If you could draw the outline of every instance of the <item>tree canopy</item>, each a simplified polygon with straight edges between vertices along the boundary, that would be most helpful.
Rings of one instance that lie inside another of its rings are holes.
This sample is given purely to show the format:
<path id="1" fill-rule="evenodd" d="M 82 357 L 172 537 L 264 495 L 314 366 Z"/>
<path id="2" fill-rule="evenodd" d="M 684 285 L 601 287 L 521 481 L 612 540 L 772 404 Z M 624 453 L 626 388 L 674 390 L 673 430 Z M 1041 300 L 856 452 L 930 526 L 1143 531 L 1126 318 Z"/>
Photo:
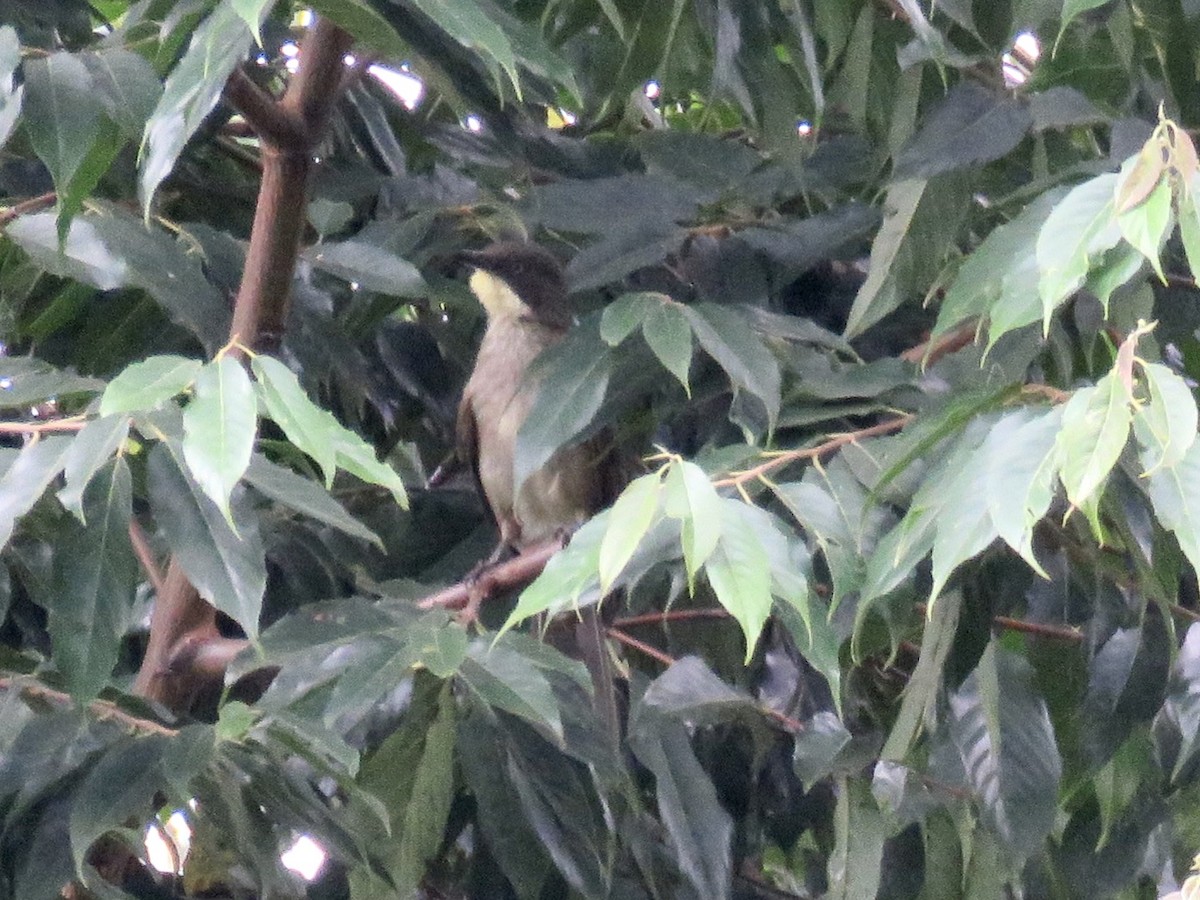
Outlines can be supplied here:
<path id="1" fill-rule="evenodd" d="M 13 0 L 0 11 L 0 898 L 731 898 L 1154 897 L 1182 883 L 1200 846 L 1200 460 L 1195 393 L 1200 368 L 1200 186 L 1200 4 L 1194 0 L 326 0 L 302 6 L 257 0 Z M 516 440 L 518 482 L 566 446 L 608 431 L 645 462 L 618 500 L 559 548 L 547 545 L 464 582 L 496 537 L 467 477 L 431 477 L 453 446 L 455 408 L 484 320 L 452 261 L 458 251 L 513 237 L 537 241 L 565 262 L 577 324 L 537 362 L 538 401 Z M 587 671 L 561 639 L 562 624 L 601 600 L 625 728 L 612 736 L 597 718 Z M 329 857 L 312 879 L 289 869 L 282 855 L 304 835 Z M 170 851 L 151 865 L 146 834 Z M 478 621 L 460 610 L 483 596 Z"/>

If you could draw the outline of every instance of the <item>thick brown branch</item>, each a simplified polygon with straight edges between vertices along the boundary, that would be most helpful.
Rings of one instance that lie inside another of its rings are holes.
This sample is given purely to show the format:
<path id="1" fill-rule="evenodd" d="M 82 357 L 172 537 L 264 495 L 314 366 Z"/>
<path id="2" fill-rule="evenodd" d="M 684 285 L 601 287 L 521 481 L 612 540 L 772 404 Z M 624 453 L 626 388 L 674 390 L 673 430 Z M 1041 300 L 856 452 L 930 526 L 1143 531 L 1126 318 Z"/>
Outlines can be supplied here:
<path id="1" fill-rule="evenodd" d="M 306 127 L 310 140 L 310 147 L 324 130 L 329 113 L 342 85 L 345 65 L 344 59 L 354 43 L 352 37 L 329 19 L 319 18 L 300 46 L 298 56 L 300 67 L 296 76 L 292 79 L 282 102 L 284 110 L 299 117 Z"/>
<path id="2" fill-rule="evenodd" d="M 94 700 L 88 704 L 88 710 L 99 719 L 107 719 L 119 722 L 138 732 L 168 736 L 174 736 L 178 731 L 153 721 L 135 716 L 121 709 L 110 701 Z M 73 706 L 75 702 L 70 695 L 50 688 L 36 682 L 20 678 L 0 677 L 0 691 L 14 691 L 58 706 L 67 707 Z"/>
<path id="3" fill-rule="evenodd" d="M 286 112 L 278 101 L 260 87 L 242 69 L 235 69 L 225 87 L 225 97 L 243 117 L 246 122 L 263 143 L 283 147 L 304 147 L 309 142 L 304 123 Z"/>

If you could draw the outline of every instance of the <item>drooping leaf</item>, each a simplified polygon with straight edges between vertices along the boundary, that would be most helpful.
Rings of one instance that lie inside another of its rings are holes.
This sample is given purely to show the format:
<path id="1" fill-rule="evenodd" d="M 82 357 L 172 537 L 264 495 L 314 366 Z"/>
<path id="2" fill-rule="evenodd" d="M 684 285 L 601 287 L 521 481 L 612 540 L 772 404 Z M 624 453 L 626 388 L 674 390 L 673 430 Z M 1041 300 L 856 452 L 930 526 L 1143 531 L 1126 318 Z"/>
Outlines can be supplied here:
<path id="1" fill-rule="evenodd" d="M 127 437 L 129 429 L 129 419 L 119 416 L 107 416 L 91 421 L 77 434 L 64 459 L 65 486 L 57 495 L 65 507 L 75 513 L 86 525 L 86 515 L 82 504 L 83 494 L 93 476 L 108 462 Z"/>
<path id="2" fill-rule="evenodd" d="M 521 89 L 512 44 L 502 28 L 486 15 L 481 7 L 475 4 L 446 3 L 441 0 L 415 0 L 414 5 L 463 46 L 480 54 L 489 62 L 498 66 L 504 71 L 520 99 Z"/>
<path id="3" fill-rule="evenodd" d="M 694 585 L 694 577 L 716 548 L 721 534 L 722 524 L 720 499 L 708 477 L 701 468 L 685 459 L 671 465 L 664 484 L 664 507 L 667 515 L 680 520 L 681 542 L 690 586 Z"/>
<path id="4" fill-rule="evenodd" d="M 184 463 L 181 447 L 160 442 L 150 451 L 148 469 L 151 505 L 157 522 L 173 554 L 203 598 L 236 620 L 251 639 L 257 638 L 259 616 L 266 584 L 265 554 L 255 513 L 246 507 L 241 497 L 235 495 L 229 507 L 235 530 L 190 475 Z"/>
<path id="5" fill-rule="evenodd" d="M 1183 379 L 1166 366 L 1158 363 L 1147 363 L 1142 366 L 1149 394 L 1149 401 L 1137 407 L 1133 419 L 1134 429 L 1149 465 L 1147 473 L 1159 466 L 1173 466 L 1181 461 L 1196 441 L 1198 416 L 1196 402 L 1191 390 Z"/>
<path id="6" fill-rule="evenodd" d="M 1072 505 L 1079 507 L 1089 500 L 1104 482 L 1126 444 L 1133 416 L 1127 396 L 1118 378 L 1109 373 L 1094 386 L 1079 389 L 1063 408 L 1062 427 L 1055 446 L 1060 458 L 1060 476 Z"/>
<path id="7" fill-rule="evenodd" d="M 735 310 L 713 304 L 698 304 L 682 308 L 701 347 L 723 368 L 736 390 L 743 390 L 759 399 L 766 409 L 769 423 L 772 429 L 779 413 L 781 381 L 778 362 L 742 316 Z"/>
<path id="8" fill-rule="evenodd" d="M 305 254 L 315 266 L 368 290 L 399 297 L 426 297 L 430 291 L 418 269 L 409 262 L 383 248 L 361 241 L 322 242 Z"/>
<path id="9" fill-rule="evenodd" d="M 382 541 L 376 533 L 348 513 L 337 500 L 317 484 L 281 466 L 274 464 L 261 454 L 254 454 L 244 475 L 246 482 L 268 497 L 318 521 L 337 529 L 348 535 L 367 541 L 382 549 Z"/>
<path id="10" fill-rule="evenodd" d="M 184 458 L 197 484 L 216 505 L 232 527 L 233 523 L 229 505 L 229 497 L 249 464 L 257 427 L 257 408 L 253 387 L 245 370 L 235 358 L 226 355 L 204 366 L 194 380 L 194 396 L 183 412 L 184 439 L 182 443 Z"/>
<path id="11" fill-rule="evenodd" d="M 654 307 L 654 303 L 665 302 L 665 296 L 647 292 L 625 293 L 604 307 L 600 323 L 600 336 L 610 346 L 617 346 L 641 326 Z"/>
<path id="12" fill-rule="evenodd" d="M 23 103 L 24 85 L 14 86 L 14 73 L 21 60 L 20 40 L 14 28 L 6 25 L 0 28 L 0 147 L 4 146 L 12 132 L 19 118 Z"/>
<path id="13" fill-rule="evenodd" d="M 132 51 L 119 47 L 111 47 L 92 52 L 81 53 L 79 57 L 92 77 L 93 97 L 98 93 L 106 113 L 119 127 L 123 136 L 133 140 L 140 140 L 145 126 L 162 92 L 162 85 L 152 65 L 143 57 Z"/>
<path id="14" fill-rule="evenodd" d="M 34 213 L 22 216 L 8 225 L 5 232 L 42 267 L 57 275 L 72 278 L 104 291 L 131 285 L 146 291 L 173 319 L 193 332 L 209 351 L 215 352 L 227 339 L 230 311 L 221 294 L 205 278 L 196 259 L 192 258 L 160 228 L 149 228 L 119 207 L 93 200 L 87 212 L 75 217 L 60 249 L 53 213 Z"/>
<path id="15" fill-rule="evenodd" d="M 67 436 L 49 436 L 25 445 L 16 459 L 7 469 L 0 481 L 0 547 L 6 545 L 11 538 L 17 519 L 29 511 L 41 496 L 49 484 L 63 469 L 67 452 L 72 442 Z"/>
<path id="16" fill-rule="evenodd" d="M 1172 194 L 1170 183 L 1162 178 L 1141 203 L 1120 213 L 1115 219 L 1123 237 L 1147 259 L 1161 280 L 1166 280 L 1162 270 L 1161 247 L 1170 227 L 1172 216 Z"/>
<path id="17" fill-rule="evenodd" d="M 118 374 L 106 387 L 101 398 L 100 415 L 106 416 L 127 412 L 135 412 L 153 409 L 191 386 L 203 365 L 200 361 L 172 355 L 150 356 L 131 365 Z"/>
<path id="18" fill-rule="evenodd" d="M 230 73 L 246 56 L 254 40 L 253 34 L 231 0 L 222 0 L 193 33 L 187 51 L 168 77 L 162 94 L 146 125 L 139 185 L 139 192 L 143 213 L 148 217 L 158 187 L 170 173 L 184 146 L 219 100 Z"/>
<path id="19" fill-rule="evenodd" d="M 132 504 L 132 479 L 127 463 L 119 457 L 102 466 L 83 493 L 82 508 L 86 525 L 71 523 L 55 557 L 56 602 L 49 612 L 49 625 L 56 662 L 74 696 L 84 699 L 95 697 L 108 682 L 118 658 L 119 643 L 128 627 L 139 572 L 128 535 Z"/>
<path id="20" fill-rule="evenodd" d="M 723 497 L 721 535 L 719 541 L 704 566 L 704 571 L 720 603 L 741 625 L 746 641 L 746 661 L 752 657 L 762 628 L 771 610 L 772 601 L 769 559 L 762 542 L 753 529 L 746 527 L 741 501 Z"/>
<path id="21" fill-rule="evenodd" d="M 326 487 L 331 487 L 337 466 L 337 439 L 341 427 L 331 414 L 313 404 L 290 369 L 274 358 L 258 355 L 252 361 L 252 369 L 257 381 L 259 395 L 271 419 L 281 428 L 293 444 L 316 461 L 325 477 Z"/>
<path id="22" fill-rule="evenodd" d="M 950 732 L 968 779 L 987 821 L 1004 842 L 1022 854 L 1035 851 L 1054 823 L 1062 764 L 1044 699 L 1034 689 L 1030 667 L 1024 659 L 1009 651 L 1000 649 L 994 641 L 989 644 L 977 668 L 958 691 L 950 696 Z"/>
<path id="23" fill-rule="evenodd" d="M 640 728 L 630 734 L 630 745 L 637 757 L 654 775 L 659 811 L 665 825 L 680 870 L 700 896 L 720 900 L 731 896 L 732 861 L 731 857 L 732 819 L 719 802 L 711 780 L 699 763 L 691 746 L 687 730 L 681 722 L 665 716 L 650 716 L 639 719 Z"/>
<path id="24" fill-rule="evenodd" d="M 512 648 L 502 639 L 493 644 L 483 639 L 478 639 L 472 643 L 460 670 L 460 677 L 488 705 L 507 711 L 529 722 L 552 739 L 561 742 L 563 727 L 559 708 L 550 685 L 545 676 L 523 655 Z"/>
<path id="25" fill-rule="evenodd" d="M 1200 443 L 1195 443 L 1178 462 L 1171 466 L 1152 466 L 1158 455 L 1143 454 L 1143 467 L 1147 472 L 1147 488 L 1155 514 L 1163 526 L 1174 533 L 1186 557 L 1193 567 L 1200 570 Z"/>
<path id="26" fill-rule="evenodd" d="M 1082 285 L 1092 260 L 1113 247 L 1120 239 L 1120 230 L 1113 215 L 1113 193 L 1118 175 L 1105 174 L 1080 184 L 1059 201 L 1044 222 L 1037 242 L 1036 257 L 1040 272 L 1039 291 L 1042 300 L 1044 329 L 1048 328 L 1053 311 Z"/>
<path id="27" fill-rule="evenodd" d="M 686 314 L 674 302 L 664 302 L 652 310 L 643 323 L 643 333 L 648 344 L 664 367 L 676 377 L 690 396 L 690 389 L 688 377 L 693 354 L 692 331 Z"/>
<path id="28" fill-rule="evenodd" d="M 871 793 L 869 781 L 861 778 L 849 778 L 841 780 L 837 809 L 834 817 L 836 836 L 836 846 L 829 858 L 828 869 L 830 888 L 828 896 L 840 900 L 869 900 L 876 896 L 880 880 L 880 865 L 883 859 L 884 840 L 886 833 L 883 817 Z"/>
<path id="29" fill-rule="evenodd" d="M 607 595 L 612 584 L 629 561 L 640 542 L 661 514 L 660 507 L 663 485 L 661 473 L 650 473 L 635 480 L 627 486 L 617 499 L 609 513 L 607 528 L 600 546 L 598 564 L 601 592 Z"/>

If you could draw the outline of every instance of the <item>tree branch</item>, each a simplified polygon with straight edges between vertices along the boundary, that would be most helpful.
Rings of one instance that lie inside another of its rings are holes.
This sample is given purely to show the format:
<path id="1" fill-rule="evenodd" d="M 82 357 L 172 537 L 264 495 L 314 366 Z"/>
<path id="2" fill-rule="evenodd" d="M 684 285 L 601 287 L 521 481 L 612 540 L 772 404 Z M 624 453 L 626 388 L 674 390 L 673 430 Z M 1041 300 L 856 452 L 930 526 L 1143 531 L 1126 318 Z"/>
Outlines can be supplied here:
<path id="1" fill-rule="evenodd" d="M 120 722 L 139 732 L 168 736 L 175 736 L 179 731 L 153 721 L 136 716 L 121 709 L 114 702 L 99 699 L 88 702 L 87 709 L 99 719 L 107 719 Z M 74 705 L 75 701 L 69 694 L 52 689 L 40 683 L 21 678 L 7 677 L 0 677 L 0 691 L 13 691 L 25 696 L 35 697 L 58 706 L 69 707 Z"/>
<path id="2" fill-rule="evenodd" d="M 542 571 L 550 558 L 563 547 L 562 540 L 554 539 L 528 548 L 513 559 L 487 567 L 474 576 L 443 589 L 418 601 L 417 608 L 424 610 L 439 608 L 451 610 L 463 610 L 473 603 L 477 604 L 497 592 L 529 583 Z"/>

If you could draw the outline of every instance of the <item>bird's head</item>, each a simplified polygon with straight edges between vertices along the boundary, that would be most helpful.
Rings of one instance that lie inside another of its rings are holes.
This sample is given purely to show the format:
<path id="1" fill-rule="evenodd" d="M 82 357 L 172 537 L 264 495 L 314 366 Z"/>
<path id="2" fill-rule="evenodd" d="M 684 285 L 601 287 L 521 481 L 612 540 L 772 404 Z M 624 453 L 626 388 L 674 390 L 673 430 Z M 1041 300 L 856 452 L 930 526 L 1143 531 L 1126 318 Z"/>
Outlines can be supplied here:
<path id="1" fill-rule="evenodd" d="M 552 254 L 533 243 L 497 242 L 480 251 L 464 251 L 458 257 L 473 268 L 469 283 L 472 291 L 485 309 L 490 319 L 509 317 L 530 318 L 547 325 L 564 328 L 571 324 L 571 314 L 566 301 L 567 288 L 562 266 Z"/>

